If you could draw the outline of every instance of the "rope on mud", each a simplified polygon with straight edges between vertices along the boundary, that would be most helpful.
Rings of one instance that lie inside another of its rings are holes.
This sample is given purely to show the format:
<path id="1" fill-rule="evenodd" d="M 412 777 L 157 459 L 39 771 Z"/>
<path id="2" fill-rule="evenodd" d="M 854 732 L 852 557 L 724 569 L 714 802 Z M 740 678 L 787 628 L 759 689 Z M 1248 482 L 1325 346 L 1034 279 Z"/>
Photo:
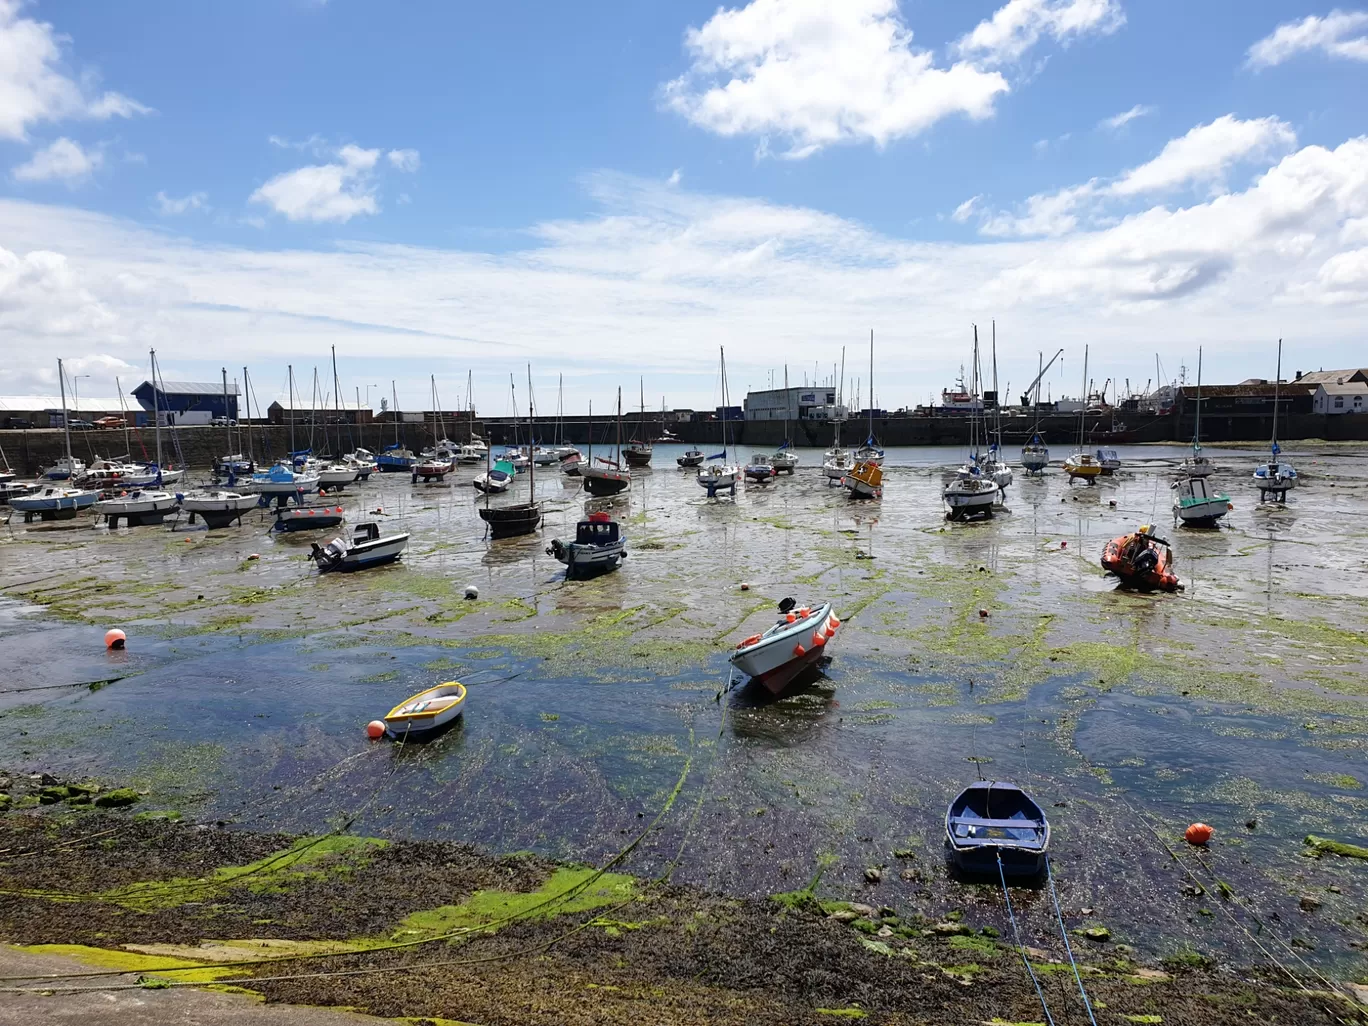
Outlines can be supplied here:
<path id="1" fill-rule="evenodd" d="M 10 854 L 13 849 L 0 850 L 0 855 L 4 855 L 0 862 L 7 862 L 33 855 L 40 855 L 69 848 L 79 847 L 96 839 L 116 832 L 122 829 L 122 824 L 77 838 L 69 839 L 47 847 Z"/>
<path id="2" fill-rule="evenodd" d="M 477 926 L 463 927 L 429 937 L 365 948 L 324 952 L 313 952 L 267 958 L 211 963 L 197 963 L 191 966 L 146 967 L 134 971 L 143 974 L 201 970 L 208 968 L 232 968 L 370 953 L 409 948 L 483 932 L 528 916 L 547 907 L 567 901 L 585 889 L 630 855 L 669 812 L 682 790 L 692 767 L 693 754 L 691 730 L 691 748 L 680 776 L 659 812 L 626 846 L 588 877 L 543 901 L 501 918 Z M 130 970 L 106 970 L 71 973 L 0 977 L 0 982 L 43 981 L 126 975 Z M 0 988 L 0 993 L 32 992 L 35 987 Z M 339 832 L 334 831 L 310 843 L 315 844 Z M 83 988 L 95 990 L 121 989 L 117 988 Z M 676 862 L 667 867 L 672 874 Z M 73 897 L 85 899 L 84 894 Z M 587 923 L 576 929 L 587 928 Z M 135 989 L 136 984 L 124 989 Z M 172 985 L 199 985 L 189 983 Z M 44 898 L 50 894 L 37 894 Z"/>
<path id="3" fill-rule="evenodd" d="M 1049 1026 L 1056 1026 L 1049 1009 L 1039 981 L 1031 965 L 1022 940 L 1007 886 L 1000 851 L 997 855 L 997 862 L 1005 901 L 1018 951 L 1022 958 L 1025 967 L 1032 982 Z"/>
<path id="4" fill-rule="evenodd" d="M 1045 859 L 1046 869 L 1046 875 L 1057 920 L 1072 969 L 1090 1021 L 1091 1026 L 1098 1026 L 1077 965 L 1063 920 L 1052 872 L 1051 860 L 1047 854 Z"/>

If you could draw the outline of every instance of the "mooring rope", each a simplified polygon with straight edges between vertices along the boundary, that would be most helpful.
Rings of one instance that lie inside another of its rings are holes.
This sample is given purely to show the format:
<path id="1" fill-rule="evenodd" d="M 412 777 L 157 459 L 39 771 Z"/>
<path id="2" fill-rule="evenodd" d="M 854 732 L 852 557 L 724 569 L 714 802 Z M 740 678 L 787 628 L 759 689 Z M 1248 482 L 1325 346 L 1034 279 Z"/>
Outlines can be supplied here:
<path id="1" fill-rule="evenodd" d="M 1015 916 L 1006 881 L 1000 852 L 997 853 L 997 861 L 1001 883 L 1012 929 L 1019 953 L 1036 992 L 1049 1026 L 1055 1026 L 1054 1020 L 1050 1012 L 1039 981 L 1031 965 L 1021 938 L 1019 927 Z"/>
<path id="2" fill-rule="evenodd" d="M 1071 966 L 1091 1024 L 1097 1026 L 1096 1020 L 1077 965 L 1063 920 L 1052 872 L 1051 860 L 1048 855 L 1045 857 L 1046 875 L 1057 920 Z"/>

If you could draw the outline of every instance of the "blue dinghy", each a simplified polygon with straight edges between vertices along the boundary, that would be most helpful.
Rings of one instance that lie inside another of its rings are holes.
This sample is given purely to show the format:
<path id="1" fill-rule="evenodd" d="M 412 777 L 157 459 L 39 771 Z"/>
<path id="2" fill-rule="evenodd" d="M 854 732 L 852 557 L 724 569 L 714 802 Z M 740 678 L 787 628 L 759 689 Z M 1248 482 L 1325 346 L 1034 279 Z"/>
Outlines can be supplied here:
<path id="1" fill-rule="evenodd" d="M 1034 800 L 1014 784 L 1000 781 L 978 781 L 967 788 L 950 804 L 946 816 L 946 845 L 948 854 L 955 867 L 966 873 L 998 875 L 999 857 L 1003 873 L 1008 876 L 1033 877 L 1043 874 L 1050 836 L 1050 828 L 1044 813 Z"/>

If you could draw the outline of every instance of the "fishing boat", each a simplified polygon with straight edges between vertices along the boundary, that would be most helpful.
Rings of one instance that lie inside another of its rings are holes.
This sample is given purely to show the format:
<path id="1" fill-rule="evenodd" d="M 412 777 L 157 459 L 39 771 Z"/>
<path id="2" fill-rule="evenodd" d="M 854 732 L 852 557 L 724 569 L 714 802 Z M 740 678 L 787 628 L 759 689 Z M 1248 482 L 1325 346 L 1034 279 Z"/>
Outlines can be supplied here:
<path id="1" fill-rule="evenodd" d="M 476 476 L 472 482 L 474 488 L 487 494 L 493 494 L 503 493 L 507 491 L 516 475 L 516 471 L 511 463 L 501 459 L 488 468 L 485 472 Z"/>
<path id="2" fill-rule="evenodd" d="M 1233 508 L 1227 495 L 1212 490 L 1206 477 L 1182 478 L 1171 486 L 1174 496 L 1173 506 L 1175 521 L 1187 526 L 1206 527 L 1214 526 Z"/>
<path id="3" fill-rule="evenodd" d="M 843 482 L 852 499 L 876 499 L 882 497 L 882 488 L 883 470 L 879 463 L 859 460 L 845 476 Z"/>
<path id="4" fill-rule="evenodd" d="M 1172 592 L 1183 587 L 1172 570 L 1173 556 L 1169 542 L 1157 536 L 1154 526 L 1146 524 L 1137 531 L 1111 540 L 1104 547 L 1101 564 L 1108 573 L 1117 577 L 1124 585 L 1146 589 L 1154 589 Z"/>
<path id="5" fill-rule="evenodd" d="M 331 529 L 340 525 L 345 518 L 344 508 L 339 505 L 310 504 L 306 505 L 279 507 L 275 510 L 276 521 L 272 530 L 284 532 Z"/>
<path id="6" fill-rule="evenodd" d="M 690 448 L 683 454 L 676 459 L 677 465 L 681 468 L 695 468 L 701 465 L 706 458 L 705 454 L 699 449 L 695 448 Z"/>
<path id="7" fill-rule="evenodd" d="M 1040 398 L 1041 384 L 1045 375 L 1062 354 L 1064 349 L 1060 348 L 1048 363 L 1043 362 L 1043 352 L 1038 353 L 1038 374 L 1036 379 L 1028 386 L 1023 395 L 1023 407 L 1026 403 L 1026 399 L 1033 396 L 1035 422 L 1032 428 L 1032 438 L 1022 449 L 1022 465 L 1028 475 L 1041 475 L 1050 462 L 1050 452 L 1040 432 Z"/>
<path id="8" fill-rule="evenodd" d="M 1252 476 L 1255 486 L 1260 489 L 1260 502 L 1268 500 L 1270 495 L 1275 502 L 1286 502 L 1286 493 L 1298 484 L 1298 473 L 1293 465 L 1279 458 L 1281 450 L 1277 438 L 1278 410 L 1280 395 L 1281 355 L 1282 341 L 1279 338 L 1275 389 L 1270 460 L 1256 467 Z"/>
<path id="9" fill-rule="evenodd" d="M 1019 787 L 1006 781 L 978 781 L 963 790 L 948 807 L 945 820 L 947 854 L 954 867 L 964 873 L 1023 878 L 1039 877 L 1045 871 L 1050 835 L 1050 826 L 1041 807 Z"/>
<path id="10" fill-rule="evenodd" d="M 577 523 L 575 540 L 567 543 L 555 538 L 545 552 L 565 565 L 567 578 L 616 569 L 627 556 L 626 538 L 608 513 L 600 511 Z"/>
<path id="11" fill-rule="evenodd" d="M 497 539 L 528 534 L 536 530 L 542 519 L 542 509 L 536 498 L 536 475 L 534 464 L 528 471 L 530 496 L 529 501 L 496 507 L 491 505 L 489 498 L 490 493 L 487 489 L 484 508 L 479 510 L 480 517 L 488 526 L 491 538 Z M 529 423 L 534 423 L 534 409 L 529 399 Z M 529 397 L 531 396 L 532 383 L 529 363 L 528 372 Z"/>
<path id="12" fill-rule="evenodd" d="M 1102 464 L 1097 456 L 1085 450 L 1085 429 L 1087 402 L 1080 404 L 1079 417 L 1078 440 L 1075 451 L 1064 462 L 1063 467 L 1071 485 L 1075 479 L 1085 480 L 1090 486 L 1103 472 Z M 1089 347 L 1085 345 L 1085 355 L 1083 371 L 1083 394 L 1087 396 L 1088 388 L 1087 369 Z"/>
<path id="13" fill-rule="evenodd" d="M 30 522 L 36 514 L 43 520 L 71 519 L 79 512 L 90 508 L 98 501 L 99 495 L 95 491 L 69 487 L 53 483 L 49 483 L 23 496 L 10 495 L 9 502 L 11 509 L 24 514 L 24 522 Z"/>
<path id="14" fill-rule="evenodd" d="M 463 465 L 474 465 L 486 461 L 489 451 L 487 446 L 478 446 L 466 444 L 461 446 L 457 453 L 456 462 Z"/>
<path id="15" fill-rule="evenodd" d="M 969 405 L 970 427 L 970 446 L 968 458 L 943 490 L 943 499 L 948 508 L 947 518 L 953 521 L 965 520 L 981 516 L 991 518 L 994 514 L 993 505 L 1000 493 L 1000 487 L 984 469 L 984 460 L 979 450 L 981 426 L 986 435 L 986 425 L 980 425 L 982 406 L 978 401 L 980 377 L 979 343 L 976 324 L 973 329 L 972 371 L 968 394 L 974 401 Z"/>
<path id="16" fill-rule="evenodd" d="M 755 482 L 759 484 L 768 484 L 776 478 L 777 474 L 772 457 L 768 454 L 753 454 L 749 463 L 744 466 L 743 473 L 746 480 Z"/>
<path id="17" fill-rule="evenodd" d="M 350 543 L 342 538 L 336 538 L 323 547 L 313 543 L 311 555 L 321 572 L 351 572 L 385 564 L 398 560 L 406 548 L 410 537 L 408 533 L 384 537 L 379 534 L 379 525 L 369 522 L 356 525 Z"/>
<path id="18" fill-rule="evenodd" d="M 622 456 L 626 461 L 629 467 L 639 468 L 649 466 L 653 453 L 653 445 L 649 442 L 639 440 L 639 436 L 645 434 L 644 413 L 644 378 L 640 378 L 639 385 L 641 390 L 640 403 L 640 414 L 634 436 L 627 446 L 622 451 Z"/>
<path id="19" fill-rule="evenodd" d="M 841 624 L 829 602 L 816 607 L 797 607 L 793 598 L 786 598 L 779 603 L 779 617 L 776 623 L 763 633 L 746 638 L 738 644 L 730 657 L 730 664 L 777 695 L 797 677 L 824 656 L 827 645 Z"/>
<path id="20" fill-rule="evenodd" d="M 421 741 L 429 739 L 449 728 L 463 713 L 468 690 L 460 683 L 454 681 L 440 684 L 414 695 L 392 709 L 384 718 L 387 736 L 398 741 Z"/>
<path id="21" fill-rule="evenodd" d="M 140 489 L 99 500 L 93 507 L 96 514 L 105 518 L 109 528 L 116 528 L 121 518 L 130 527 L 163 523 L 164 516 L 175 511 L 179 505 L 179 497 L 167 491 Z"/>
<path id="22" fill-rule="evenodd" d="M 1122 467 L 1122 463 L 1117 452 L 1114 448 L 1097 448 L 1094 455 L 1103 476 L 1112 476 Z"/>
<path id="23" fill-rule="evenodd" d="M 212 529 L 224 528 L 240 520 L 243 514 L 258 506 L 261 499 L 257 495 L 221 490 L 188 493 L 181 498 L 181 509 L 189 514 L 189 523 L 193 524 L 197 516 L 202 518 L 207 528 Z"/>
<path id="24" fill-rule="evenodd" d="M 585 490 L 591 495 L 600 497 L 618 494 L 630 487 L 631 479 L 630 471 L 621 466 L 621 391 L 619 387 L 617 404 L 615 459 L 611 460 L 602 457 L 594 458 L 592 449 L 593 427 L 591 402 L 589 425 L 590 439 L 588 460 L 580 464 L 580 474 Z"/>

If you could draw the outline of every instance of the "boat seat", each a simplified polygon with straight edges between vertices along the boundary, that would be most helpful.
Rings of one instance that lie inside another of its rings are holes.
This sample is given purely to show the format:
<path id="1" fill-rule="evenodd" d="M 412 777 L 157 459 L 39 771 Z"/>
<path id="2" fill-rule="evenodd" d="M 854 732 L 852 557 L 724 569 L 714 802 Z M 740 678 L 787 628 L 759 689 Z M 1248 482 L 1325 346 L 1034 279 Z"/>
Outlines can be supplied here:
<path id="1" fill-rule="evenodd" d="M 986 819 L 974 817 L 953 816 L 951 820 L 952 825 L 956 826 L 1010 829 L 1025 829 L 1037 831 L 1042 831 L 1044 827 L 1027 819 Z"/>

